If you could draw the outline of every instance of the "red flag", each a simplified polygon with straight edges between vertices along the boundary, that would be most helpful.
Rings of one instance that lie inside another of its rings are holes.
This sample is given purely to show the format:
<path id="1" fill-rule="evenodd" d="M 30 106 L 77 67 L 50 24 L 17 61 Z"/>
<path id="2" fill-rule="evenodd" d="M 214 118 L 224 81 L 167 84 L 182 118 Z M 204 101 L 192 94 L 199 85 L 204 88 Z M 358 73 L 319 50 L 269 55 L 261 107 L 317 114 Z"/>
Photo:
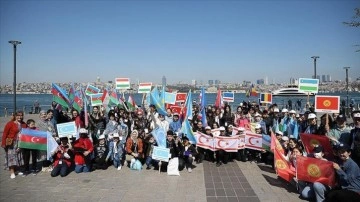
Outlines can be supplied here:
<path id="1" fill-rule="evenodd" d="M 276 148 L 281 154 L 284 154 L 285 153 L 283 148 L 282 146 L 276 137 L 276 136 L 272 131 L 271 136 L 271 149 L 273 152 Z"/>
<path id="2" fill-rule="evenodd" d="M 174 113 L 178 113 L 180 116 L 181 112 L 181 107 L 180 106 L 176 106 L 174 105 L 170 107 L 170 108 L 173 114 Z"/>
<path id="3" fill-rule="evenodd" d="M 296 159 L 297 165 L 297 179 L 305 181 L 314 183 L 315 182 L 319 182 L 326 185 L 333 186 L 335 185 L 335 172 L 333 167 L 333 163 L 330 161 L 321 160 L 319 159 L 300 156 L 299 155 Z"/>
<path id="4" fill-rule="evenodd" d="M 322 96 L 316 95 L 315 100 L 315 112 L 320 112 L 335 113 L 339 113 L 340 105 L 340 96 Z"/>
<path id="5" fill-rule="evenodd" d="M 176 98 L 176 102 L 185 102 L 187 97 L 187 93 L 177 93 Z"/>
<path id="6" fill-rule="evenodd" d="M 323 147 L 324 151 L 324 157 L 329 159 L 334 157 L 332 146 L 331 147 L 330 140 L 325 136 L 316 135 L 310 134 L 302 134 L 304 133 L 300 134 L 300 137 L 303 144 L 307 153 L 312 153 L 313 150 L 316 145 L 320 145 Z"/>
<path id="7" fill-rule="evenodd" d="M 283 154 L 275 148 L 274 152 L 275 164 L 275 169 L 277 173 L 278 176 L 289 182 L 292 180 L 295 175 L 295 172 L 290 169 L 290 163 L 284 158 Z"/>
<path id="8" fill-rule="evenodd" d="M 218 108 L 222 107 L 222 103 L 223 105 L 222 101 L 222 97 L 220 88 L 219 87 L 217 94 L 216 100 L 215 103 L 215 107 Z"/>

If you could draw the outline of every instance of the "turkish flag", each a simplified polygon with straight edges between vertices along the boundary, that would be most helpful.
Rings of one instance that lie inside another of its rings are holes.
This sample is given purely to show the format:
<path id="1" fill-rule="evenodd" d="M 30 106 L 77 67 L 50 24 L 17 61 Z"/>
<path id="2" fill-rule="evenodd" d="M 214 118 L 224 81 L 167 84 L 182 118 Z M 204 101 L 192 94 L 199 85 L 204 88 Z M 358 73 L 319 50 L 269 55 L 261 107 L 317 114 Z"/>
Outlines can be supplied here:
<path id="1" fill-rule="evenodd" d="M 315 112 L 319 112 L 334 113 L 339 113 L 340 105 L 340 96 L 322 96 L 316 95 L 315 98 Z"/>
<path id="2" fill-rule="evenodd" d="M 187 93 L 177 93 L 176 98 L 176 102 L 185 102 L 187 97 Z"/>
<path id="3" fill-rule="evenodd" d="M 331 147 L 330 140 L 325 136 L 316 135 L 310 134 L 302 134 L 304 133 L 300 134 L 300 137 L 304 147 L 307 153 L 312 153 L 314 148 L 316 145 L 320 145 L 323 147 L 324 151 L 324 157 L 328 159 L 333 159 L 334 157 L 332 146 Z"/>
<path id="4" fill-rule="evenodd" d="M 275 148 L 274 152 L 275 164 L 275 169 L 278 176 L 285 180 L 289 182 L 292 180 L 295 175 L 295 172 L 290 169 L 290 164 L 285 158 L 283 154 Z"/>
<path id="5" fill-rule="evenodd" d="M 333 162 L 329 161 L 321 160 L 319 159 L 300 156 L 299 155 L 296 159 L 297 167 L 297 176 L 298 180 L 302 180 L 308 182 L 319 182 L 326 185 L 333 186 L 335 185 L 335 172 L 333 166 Z"/>
<path id="6" fill-rule="evenodd" d="M 180 106 L 176 106 L 174 105 L 170 107 L 171 110 L 173 114 L 176 113 L 178 113 L 180 116 L 181 112 L 181 107 Z"/>

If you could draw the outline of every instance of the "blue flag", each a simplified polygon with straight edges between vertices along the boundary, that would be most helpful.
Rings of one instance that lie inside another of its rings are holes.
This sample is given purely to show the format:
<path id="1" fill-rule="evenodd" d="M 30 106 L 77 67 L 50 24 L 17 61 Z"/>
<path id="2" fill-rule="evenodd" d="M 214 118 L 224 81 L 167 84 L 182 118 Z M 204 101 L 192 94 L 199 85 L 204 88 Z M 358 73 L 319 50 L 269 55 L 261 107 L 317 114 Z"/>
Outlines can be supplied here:
<path id="1" fill-rule="evenodd" d="M 192 107 L 192 99 L 191 90 L 189 90 L 189 92 L 187 96 L 186 103 L 186 115 L 185 119 L 189 119 L 187 118 L 190 117 L 192 118 L 193 117 L 192 110 L 193 110 Z"/>
<path id="2" fill-rule="evenodd" d="M 156 108 L 158 113 L 164 115 L 166 115 L 167 114 L 165 109 L 164 105 L 161 104 L 157 93 L 159 91 L 155 90 L 157 91 L 151 93 L 150 96 L 150 103 L 154 105 L 155 105 Z M 154 89 L 156 89 L 155 87 Z"/>
<path id="3" fill-rule="evenodd" d="M 207 121 L 205 109 L 206 109 L 206 104 L 205 91 L 203 87 L 202 86 L 201 93 L 201 116 L 202 116 L 201 120 L 204 127 L 208 126 Z"/>
<path id="4" fill-rule="evenodd" d="M 153 135 L 156 141 L 158 146 L 161 147 L 166 148 L 166 134 L 163 128 L 159 127 L 157 128 L 156 129 L 152 131 L 152 135 Z"/>
<path id="5" fill-rule="evenodd" d="M 195 144 L 196 144 L 196 139 L 195 137 L 189 121 L 190 120 L 186 119 L 185 120 L 182 124 L 181 132 L 184 134 L 182 135 L 188 137 L 190 143 Z"/>

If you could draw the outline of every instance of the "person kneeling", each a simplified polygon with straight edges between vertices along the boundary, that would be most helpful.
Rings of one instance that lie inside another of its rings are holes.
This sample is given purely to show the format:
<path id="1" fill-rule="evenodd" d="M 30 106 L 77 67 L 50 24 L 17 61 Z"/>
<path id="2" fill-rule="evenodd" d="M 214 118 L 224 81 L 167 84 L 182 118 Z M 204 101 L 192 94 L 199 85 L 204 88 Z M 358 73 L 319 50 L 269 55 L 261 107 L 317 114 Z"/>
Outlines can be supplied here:
<path id="1" fill-rule="evenodd" d="M 113 164 L 117 170 L 121 170 L 122 166 L 121 162 L 123 154 L 123 149 L 125 141 L 123 137 L 120 138 L 119 134 L 118 133 L 114 133 L 113 136 L 113 141 L 110 142 L 109 147 L 109 152 L 106 158 L 106 163 L 109 159 L 110 158 L 113 162 Z"/>
<path id="2" fill-rule="evenodd" d="M 73 154 L 71 146 L 71 144 L 69 144 L 68 139 L 67 137 L 62 137 L 61 139 L 60 137 L 61 144 L 54 153 L 54 167 L 51 173 L 51 176 L 54 177 L 58 176 L 60 174 L 61 177 L 65 177 L 69 172 L 72 162 L 73 158 Z"/>
<path id="3" fill-rule="evenodd" d="M 91 141 L 88 136 L 88 132 L 86 129 L 82 128 L 79 130 L 80 136 L 81 137 L 74 142 L 74 143 L 75 163 L 75 172 L 77 173 L 86 172 L 90 172 L 91 170 L 91 154 L 93 151 L 93 145 Z"/>
<path id="4" fill-rule="evenodd" d="M 185 136 L 184 138 L 183 136 L 184 150 L 183 155 L 185 163 L 186 169 L 187 167 L 188 172 L 192 172 L 192 164 L 194 159 L 197 154 L 195 147 L 189 142 L 189 139 Z"/>

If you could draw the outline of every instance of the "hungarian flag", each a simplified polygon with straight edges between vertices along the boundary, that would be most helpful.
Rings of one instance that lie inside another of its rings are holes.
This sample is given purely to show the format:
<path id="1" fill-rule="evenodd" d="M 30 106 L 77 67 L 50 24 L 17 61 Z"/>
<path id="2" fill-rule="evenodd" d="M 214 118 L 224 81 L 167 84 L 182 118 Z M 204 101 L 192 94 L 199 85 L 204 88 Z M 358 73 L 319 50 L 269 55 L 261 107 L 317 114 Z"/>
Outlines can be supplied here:
<path id="1" fill-rule="evenodd" d="M 333 163 L 330 161 L 321 160 L 319 159 L 300 156 L 299 155 L 296 159 L 297 169 L 297 176 L 298 180 L 302 180 L 308 182 L 319 182 L 326 185 L 333 186 L 335 185 L 335 172 L 333 167 Z"/>
<path id="2" fill-rule="evenodd" d="M 91 97 L 91 105 L 94 106 L 98 106 L 102 105 L 102 98 L 103 94 L 102 93 L 98 93 L 96 94 L 92 94 Z"/>
<path id="3" fill-rule="evenodd" d="M 54 101 L 61 105 L 61 106 L 66 107 L 68 108 L 70 104 L 70 101 L 65 91 L 60 87 L 54 83 L 52 83 L 52 91 L 51 91 L 53 95 L 53 101 Z"/>
<path id="4" fill-rule="evenodd" d="M 116 78 L 115 81 L 115 88 L 118 89 L 130 89 L 130 79 L 128 78 Z"/>
<path id="5" fill-rule="evenodd" d="M 340 96 L 324 96 L 316 95 L 315 98 L 315 112 L 319 112 L 334 113 L 339 113 L 340 105 Z"/>
<path id="6" fill-rule="evenodd" d="M 324 157 L 326 158 L 330 158 L 330 159 L 334 158 L 333 150 L 329 140 L 328 137 L 324 136 L 309 134 L 302 134 L 304 133 L 300 134 L 300 137 L 303 144 L 307 153 L 312 153 L 315 146 L 320 145 L 323 147 L 324 151 Z"/>
<path id="7" fill-rule="evenodd" d="M 187 97 L 187 93 L 177 93 L 176 96 L 176 102 L 185 102 Z"/>
<path id="8" fill-rule="evenodd" d="M 289 182 L 294 178 L 295 174 L 295 172 L 290 169 L 290 163 L 285 159 L 283 154 L 275 148 L 274 153 L 275 165 L 275 169 L 278 176 L 285 180 Z"/>
<path id="9" fill-rule="evenodd" d="M 152 83 L 140 83 L 138 89 L 138 93 L 147 93 L 151 92 Z"/>
<path id="10" fill-rule="evenodd" d="M 260 96 L 260 103 L 272 103 L 272 94 L 270 93 L 262 93 Z"/>

